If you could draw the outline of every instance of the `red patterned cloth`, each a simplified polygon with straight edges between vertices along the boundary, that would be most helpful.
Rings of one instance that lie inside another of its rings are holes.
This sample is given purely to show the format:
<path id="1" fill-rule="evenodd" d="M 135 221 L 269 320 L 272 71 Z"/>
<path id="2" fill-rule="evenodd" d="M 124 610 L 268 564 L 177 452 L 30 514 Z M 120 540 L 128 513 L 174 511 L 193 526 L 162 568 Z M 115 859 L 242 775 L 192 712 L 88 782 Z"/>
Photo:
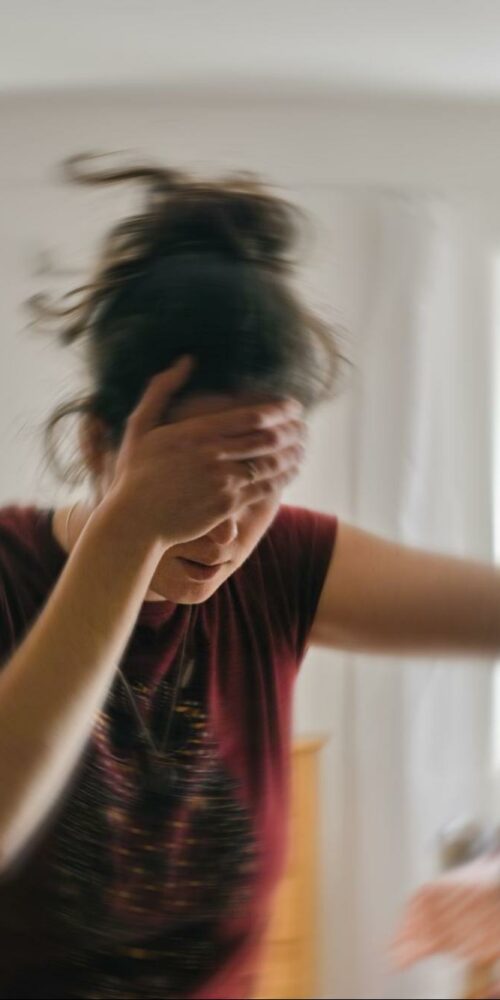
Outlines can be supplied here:
<path id="1" fill-rule="evenodd" d="M 494 962 L 500 959 L 500 852 L 482 857 L 444 874 L 420 888 L 410 900 L 406 908 L 391 947 L 391 957 L 398 968 L 405 968 L 424 958 L 441 953 L 449 953 L 467 961 L 477 963 Z"/>

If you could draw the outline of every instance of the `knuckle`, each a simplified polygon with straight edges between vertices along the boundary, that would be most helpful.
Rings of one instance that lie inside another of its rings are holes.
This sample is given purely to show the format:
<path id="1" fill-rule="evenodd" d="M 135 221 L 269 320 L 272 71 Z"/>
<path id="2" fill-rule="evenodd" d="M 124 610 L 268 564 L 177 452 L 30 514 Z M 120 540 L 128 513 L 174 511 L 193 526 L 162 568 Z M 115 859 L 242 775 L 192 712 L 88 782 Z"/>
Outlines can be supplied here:
<path id="1" fill-rule="evenodd" d="M 219 479 L 219 484 L 221 493 L 225 494 L 232 495 L 234 488 L 234 477 L 231 473 L 224 469 L 220 474 Z"/>
<path id="2" fill-rule="evenodd" d="M 260 411 L 254 411 L 249 418 L 248 425 L 250 430 L 255 430 L 257 431 L 266 429 L 266 416 L 264 412 Z"/>
<path id="3" fill-rule="evenodd" d="M 267 429 L 265 437 L 265 444 L 272 448 L 279 446 L 281 438 L 280 433 L 278 429 L 273 427 Z"/>
<path id="4" fill-rule="evenodd" d="M 232 503 L 233 499 L 234 493 L 232 478 L 229 476 L 224 476 L 224 478 L 219 482 L 218 495 L 220 499 L 221 503 Z"/>

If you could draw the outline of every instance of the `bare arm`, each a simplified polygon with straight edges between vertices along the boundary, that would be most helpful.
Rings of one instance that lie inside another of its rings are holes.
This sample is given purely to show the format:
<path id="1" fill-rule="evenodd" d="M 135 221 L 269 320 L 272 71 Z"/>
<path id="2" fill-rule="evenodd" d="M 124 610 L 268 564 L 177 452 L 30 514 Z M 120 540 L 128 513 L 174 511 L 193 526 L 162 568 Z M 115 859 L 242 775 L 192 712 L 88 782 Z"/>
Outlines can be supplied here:
<path id="1" fill-rule="evenodd" d="M 165 547 L 142 536 L 139 529 L 130 531 L 130 519 L 123 518 L 119 507 L 106 498 L 89 519 L 44 607 L 27 635 L 0 673 L 0 870 L 5 870 L 27 844 L 59 798 L 82 752 L 126 646 L 151 579 Z"/>
<path id="2" fill-rule="evenodd" d="M 153 378 L 128 420 L 115 465 L 113 482 L 104 499 L 88 521 L 40 615 L 0 674 L 0 871 L 5 870 L 28 843 L 59 798 L 81 754 L 125 649 L 150 581 L 164 552 L 174 545 L 200 537 L 228 516 L 281 490 L 295 474 L 298 460 L 300 421 L 298 404 L 286 401 L 237 408 L 163 426 L 164 409 L 190 373 L 186 360 L 181 361 Z M 252 459 L 257 477 L 249 481 L 245 459 Z"/>
<path id="3" fill-rule="evenodd" d="M 348 651 L 380 655 L 443 656 L 447 655 L 496 657 L 500 652 L 500 567 L 395 543 L 340 521 L 336 543 L 316 614 L 311 636 L 312 643 Z"/>

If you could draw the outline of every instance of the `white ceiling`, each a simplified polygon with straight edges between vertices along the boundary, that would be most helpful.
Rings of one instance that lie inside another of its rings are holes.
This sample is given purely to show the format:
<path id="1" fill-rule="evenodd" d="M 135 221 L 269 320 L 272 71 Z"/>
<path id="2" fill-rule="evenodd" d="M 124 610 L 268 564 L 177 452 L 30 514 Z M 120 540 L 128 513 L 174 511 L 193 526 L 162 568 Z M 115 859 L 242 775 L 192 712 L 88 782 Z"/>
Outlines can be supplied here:
<path id="1" fill-rule="evenodd" d="M 0 0 L 0 91 L 111 86 L 168 86 L 185 90 L 213 88 L 231 94 L 249 92 L 298 95 L 317 92 L 391 94 L 406 96 L 484 99 L 500 99 L 500 2 L 496 0 L 14 0 Z"/>

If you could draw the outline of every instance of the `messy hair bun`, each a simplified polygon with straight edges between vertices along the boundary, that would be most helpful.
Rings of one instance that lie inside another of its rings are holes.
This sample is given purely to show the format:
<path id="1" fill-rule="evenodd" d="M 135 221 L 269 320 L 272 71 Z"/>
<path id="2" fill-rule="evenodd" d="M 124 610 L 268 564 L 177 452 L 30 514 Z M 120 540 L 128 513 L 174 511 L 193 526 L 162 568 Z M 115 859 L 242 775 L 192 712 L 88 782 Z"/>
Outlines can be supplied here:
<path id="1" fill-rule="evenodd" d="M 183 354 L 195 354 L 198 361 L 188 392 L 237 392 L 251 389 L 277 395 L 295 395 L 307 408 L 331 394 L 341 359 L 331 329 L 299 301 L 289 284 L 295 262 L 293 252 L 306 219 L 298 207 L 269 192 L 254 175 L 243 171 L 215 181 L 197 180 L 184 172 L 154 165 L 123 166 L 117 169 L 97 168 L 95 154 L 79 154 L 64 161 L 65 178 L 78 184 L 101 185 L 135 182 L 142 188 L 143 200 L 141 211 L 115 224 L 103 240 L 93 274 L 86 284 L 68 293 L 57 307 L 39 295 L 30 301 L 38 317 L 58 322 L 59 339 L 67 345 L 85 336 L 88 368 L 94 388 L 90 395 L 60 405 L 46 424 L 46 439 L 50 460 L 57 466 L 53 435 L 56 424 L 71 412 L 91 412 L 101 417 L 108 426 L 111 446 L 118 447 L 129 415 L 151 377 Z M 63 473 L 62 477 L 79 483 L 86 470 L 76 464 L 76 476 Z"/>

